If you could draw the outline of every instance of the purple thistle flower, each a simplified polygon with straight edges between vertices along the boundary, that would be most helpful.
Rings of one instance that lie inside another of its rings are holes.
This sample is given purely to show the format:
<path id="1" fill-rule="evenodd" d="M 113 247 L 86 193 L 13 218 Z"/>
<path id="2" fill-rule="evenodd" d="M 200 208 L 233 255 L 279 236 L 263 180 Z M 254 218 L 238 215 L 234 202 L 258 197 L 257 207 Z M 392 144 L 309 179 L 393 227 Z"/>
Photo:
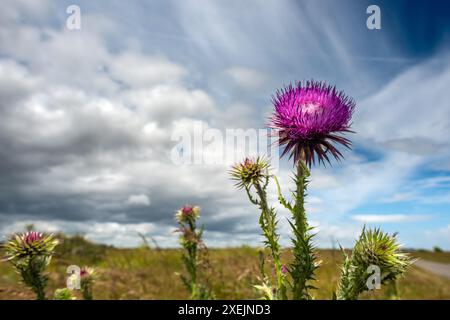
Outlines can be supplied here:
<path id="1" fill-rule="evenodd" d="M 192 213 L 193 207 L 191 206 L 185 205 L 187 206 L 185 206 L 181 209 L 184 216 L 185 215 L 190 215 Z"/>
<path id="2" fill-rule="evenodd" d="M 324 82 L 311 81 L 299 82 L 295 86 L 291 85 L 277 91 L 273 99 L 275 109 L 268 127 L 275 129 L 279 136 L 279 145 L 285 145 L 282 156 L 289 152 L 296 162 L 300 159 L 304 160 L 308 166 L 315 162 L 316 156 L 319 163 L 330 162 L 328 151 L 338 160 L 342 157 L 341 153 L 332 143 L 338 143 L 350 148 L 350 141 L 346 138 L 336 134 L 342 132 L 350 132 L 350 122 L 356 103 L 342 92 L 338 92 L 335 87 L 328 85 Z"/>
<path id="3" fill-rule="evenodd" d="M 31 245 L 36 242 L 42 240 L 44 237 L 42 233 L 34 231 L 28 231 L 21 237 L 23 237 L 23 241 L 27 246 Z"/>

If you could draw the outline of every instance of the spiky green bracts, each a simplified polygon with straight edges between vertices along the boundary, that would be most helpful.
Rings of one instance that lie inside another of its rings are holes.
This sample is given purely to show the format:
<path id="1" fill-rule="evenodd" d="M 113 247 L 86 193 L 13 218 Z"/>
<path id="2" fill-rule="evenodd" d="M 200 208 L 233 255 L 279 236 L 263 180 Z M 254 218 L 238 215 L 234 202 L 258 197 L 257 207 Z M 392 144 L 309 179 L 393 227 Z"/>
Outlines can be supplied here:
<path id="1" fill-rule="evenodd" d="M 397 241 L 396 234 L 392 235 L 383 232 L 379 229 L 369 229 L 363 228 L 362 232 L 353 249 L 351 256 L 347 255 L 344 250 L 344 262 L 341 271 L 341 280 L 336 295 L 337 299 L 346 300 L 356 300 L 360 294 L 369 289 L 370 281 L 369 277 L 376 271 L 379 270 L 379 283 L 384 284 L 395 280 L 404 273 L 413 261 L 406 253 L 401 252 L 400 247 Z"/>

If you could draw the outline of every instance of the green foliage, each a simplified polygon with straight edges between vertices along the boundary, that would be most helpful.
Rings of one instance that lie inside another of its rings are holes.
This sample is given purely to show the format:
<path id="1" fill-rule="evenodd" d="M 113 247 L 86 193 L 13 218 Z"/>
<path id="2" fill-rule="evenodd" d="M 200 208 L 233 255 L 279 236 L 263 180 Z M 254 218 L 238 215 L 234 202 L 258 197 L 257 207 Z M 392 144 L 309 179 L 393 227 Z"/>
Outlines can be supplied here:
<path id="1" fill-rule="evenodd" d="M 180 258 L 183 249 L 171 249 L 151 250 L 140 248 L 110 248 L 106 249 L 105 255 L 102 261 L 96 265 L 99 275 L 94 285 L 94 299 L 106 300 L 113 299 L 189 299 L 189 294 L 177 274 L 184 267 Z M 259 299 L 262 295 L 260 291 L 255 290 L 254 285 L 261 285 L 259 259 L 259 251 L 256 247 L 246 247 L 212 249 L 208 250 L 211 267 L 214 271 L 208 283 L 218 299 L 238 300 L 243 299 Z M 414 265 L 396 281 L 399 295 L 403 299 L 450 299 L 450 280 Z M 317 253 L 319 260 L 326 261 L 316 271 L 318 289 L 313 291 L 315 300 L 329 299 L 335 290 L 340 277 L 340 267 L 343 262 L 343 255 L 338 251 L 319 249 Z M 16 273 L 8 262 L 0 260 L 0 299 L 34 299 L 34 293 L 19 283 L 20 275 Z M 67 277 L 66 270 L 68 257 L 62 256 L 57 259 L 53 258 L 46 270 L 49 276 L 46 290 L 48 298 L 52 298 L 55 289 L 65 287 Z M 450 262 L 450 252 L 436 254 L 431 251 L 422 252 L 410 251 L 413 257 L 429 261 Z M 367 291 L 360 295 L 358 299 L 392 299 L 389 284 L 382 286 L 380 290 Z M 266 275 L 273 281 L 277 281 L 272 267 L 266 257 Z M 290 261 L 292 257 L 292 250 L 287 248 L 282 250 L 282 261 Z M 266 256 L 270 258 L 270 251 L 264 250 Z M 0 255 L 4 255 L 0 247 Z M 350 255 L 352 251 L 345 251 Z"/>
<path id="2" fill-rule="evenodd" d="M 53 299 L 56 300 L 76 300 L 76 298 L 68 288 L 61 288 L 55 290 Z"/>
<path id="3" fill-rule="evenodd" d="M 434 245 L 433 250 L 435 253 L 440 253 L 444 252 L 444 250 L 437 246 L 435 246 Z"/>
<path id="4" fill-rule="evenodd" d="M 106 245 L 100 244 L 95 244 L 87 240 L 81 235 L 77 234 L 78 235 L 68 236 L 61 233 L 57 235 L 60 242 L 60 244 L 57 248 L 56 252 L 57 254 L 56 258 L 61 258 L 65 260 L 67 264 L 71 264 L 75 261 L 79 265 L 94 265 L 104 260 L 105 255 L 107 249 L 111 247 Z"/>
<path id="5" fill-rule="evenodd" d="M 408 254 L 402 253 L 395 234 L 391 236 L 383 232 L 379 229 L 369 229 L 363 228 L 362 232 L 353 249 L 351 257 L 344 252 L 344 262 L 341 271 L 341 280 L 336 295 L 338 299 L 347 300 L 356 300 L 361 293 L 368 290 L 367 283 L 369 274 L 367 269 L 371 266 L 376 266 L 380 268 L 380 280 L 381 284 L 385 284 L 394 281 L 405 272 L 407 268 L 411 265 L 412 261 Z"/>

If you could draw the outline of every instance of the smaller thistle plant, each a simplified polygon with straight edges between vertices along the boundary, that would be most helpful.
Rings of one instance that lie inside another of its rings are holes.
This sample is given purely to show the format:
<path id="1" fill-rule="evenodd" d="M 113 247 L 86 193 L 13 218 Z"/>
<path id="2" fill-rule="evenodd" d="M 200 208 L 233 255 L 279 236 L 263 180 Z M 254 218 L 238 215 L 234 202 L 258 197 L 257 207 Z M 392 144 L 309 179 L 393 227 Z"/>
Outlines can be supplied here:
<path id="1" fill-rule="evenodd" d="M 197 229 L 196 221 L 200 216 L 200 208 L 197 206 L 192 206 L 186 205 L 176 212 L 175 217 L 179 225 L 177 230 L 180 234 L 180 243 L 184 250 L 182 257 L 188 276 L 181 275 L 182 280 L 191 295 L 191 299 L 198 300 L 206 300 L 213 299 L 214 295 L 208 285 L 200 280 L 199 271 L 199 266 L 209 265 L 206 256 L 201 256 L 201 253 L 205 251 L 206 247 L 202 241 L 203 227 Z"/>
<path id="2" fill-rule="evenodd" d="M 346 300 L 356 300 L 361 293 L 368 290 L 367 284 L 368 276 L 368 270 L 370 266 L 377 266 L 380 270 L 380 284 L 386 284 L 394 282 L 398 277 L 402 275 L 413 262 L 409 255 L 400 251 L 400 246 L 397 241 L 396 234 L 391 236 L 383 232 L 379 229 L 369 229 L 363 228 L 362 232 L 353 249 L 351 256 L 348 256 L 343 250 L 344 256 L 344 261 L 341 272 L 341 280 L 336 295 L 337 299 Z"/>
<path id="3" fill-rule="evenodd" d="M 97 273 L 95 269 L 90 267 L 82 267 L 80 271 L 80 281 L 81 291 L 82 295 L 85 300 L 93 300 L 93 286 L 97 276 Z"/>
<path id="4" fill-rule="evenodd" d="M 47 284 L 48 278 L 44 273 L 47 266 L 48 266 L 55 251 L 55 248 L 58 244 L 58 240 L 53 237 L 53 235 L 41 233 L 34 231 L 29 231 L 25 233 L 13 235 L 9 241 L 4 246 L 6 254 L 6 260 L 10 262 L 14 268 L 20 275 L 24 284 L 31 288 L 36 295 L 38 300 L 45 300 L 45 289 Z"/>
<path id="5" fill-rule="evenodd" d="M 270 251 L 274 262 L 277 281 L 276 288 L 276 294 L 268 294 L 268 289 L 272 287 L 267 278 L 262 271 L 264 285 L 255 287 L 264 293 L 263 294 L 266 299 L 272 298 L 281 299 L 287 299 L 286 286 L 286 267 L 281 264 L 279 238 L 277 231 L 277 226 L 278 222 L 276 218 L 276 210 L 268 205 L 266 190 L 271 176 L 269 172 L 270 168 L 268 161 L 260 156 L 256 158 L 247 158 L 242 162 L 237 164 L 232 167 L 229 173 L 232 179 L 236 182 L 235 184 L 238 189 L 245 189 L 250 202 L 259 207 L 261 212 L 260 214 L 259 223 L 265 238 L 264 244 Z"/>

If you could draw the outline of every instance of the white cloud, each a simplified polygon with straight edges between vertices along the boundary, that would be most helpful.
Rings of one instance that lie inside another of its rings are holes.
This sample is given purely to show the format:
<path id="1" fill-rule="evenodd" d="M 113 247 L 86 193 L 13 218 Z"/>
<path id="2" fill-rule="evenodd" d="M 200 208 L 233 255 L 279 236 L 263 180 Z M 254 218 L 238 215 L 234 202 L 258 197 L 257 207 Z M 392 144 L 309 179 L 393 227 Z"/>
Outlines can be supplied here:
<path id="1" fill-rule="evenodd" d="M 108 67 L 109 67 L 109 71 L 114 79 L 121 81 L 130 86 L 137 87 L 144 87 L 154 85 L 156 84 L 180 82 L 182 78 L 187 74 L 187 70 L 179 65 L 169 61 L 165 57 L 159 56 L 151 56 L 134 53 L 127 52 L 111 57 Z"/>
<path id="2" fill-rule="evenodd" d="M 134 206 L 150 206 L 150 200 L 148 196 L 144 194 L 138 194 L 136 195 L 130 195 L 127 200 L 127 204 Z"/>
<path id="3" fill-rule="evenodd" d="M 84 235 L 86 239 L 99 243 L 111 244 L 120 247 L 132 247 L 141 244 L 141 239 L 138 233 L 154 238 L 157 242 L 165 246 L 175 246 L 177 243 L 177 238 L 174 233 L 175 227 L 165 225 L 150 223 L 126 223 L 90 221 L 86 222 L 66 221 L 62 220 L 46 221 L 33 219 L 24 221 L 16 222 L 0 229 L 0 234 L 3 239 L 7 238 L 11 234 L 15 232 L 23 232 L 28 224 L 32 224 L 36 230 L 43 232 L 55 233 L 60 231 L 70 234 L 80 234 Z"/>
<path id="4" fill-rule="evenodd" d="M 202 90 L 196 89 L 190 90 L 181 86 L 166 85 L 162 84 L 140 89 L 134 89 L 125 91 L 121 94 L 121 98 L 124 103 L 134 108 L 136 113 L 140 116 L 150 120 L 156 120 L 163 125 L 169 124 L 172 120 L 180 118 L 184 116 L 190 116 L 205 117 L 215 110 L 215 103 L 207 93 Z"/>
<path id="5" fill-rule="evenodd" d="M 431 215 L 426 215 L 404 214 L 366 214 L 362 215 L 352 215 L 352 219 L 356 221 L 368 223 L 401 223 L 412 222 L 423 221 L 431 219 Z"/>

